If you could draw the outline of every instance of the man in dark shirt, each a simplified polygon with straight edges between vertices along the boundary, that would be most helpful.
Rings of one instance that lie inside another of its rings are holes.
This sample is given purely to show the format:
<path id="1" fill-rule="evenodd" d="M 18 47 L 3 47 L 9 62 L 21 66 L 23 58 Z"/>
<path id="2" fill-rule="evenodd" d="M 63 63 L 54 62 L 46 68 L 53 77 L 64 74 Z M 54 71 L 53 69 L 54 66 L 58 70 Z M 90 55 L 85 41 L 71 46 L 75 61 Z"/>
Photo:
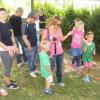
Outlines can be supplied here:
<path id="1" fill-rule="evenodd" d="M 25 56 L 23 44 L 22 37 L 21 27 L 22 21 L 21 17 L 23 13 L 23 8 L 19 7 L 20 8 L 17 8 L 14 15 L 13 15 L 9 18 L 9 22 L 10 22 L 13 28 L 14 34 L 16 41 L 17 46 L 19 47 L 19 42 L 22 48 L 23 54 L 24 63 L 25 61 L 26 63 L 26 56 Z M 21 55 L 19 54 L 20 55 L 16 55 L 16 60 L 19 67 L 22 65 Z"/>
<path id="2" fill-rule="evenodd" d="M 33 77 L 37 77 L 36 74 L 38 71 L 36 69 L 36 65 L 35 67 L 37 55 L 37 39 L 36 24 L 33 22 L 35 21 L 35 17 L 33 16 L 35 16 L 34 12 L 30 12 L 26 21 L 27 22 L 23 24 L 22 27 L 22 32 L 25 48 L 24 47 L 25 51 L 25 55 L 26 54 L 29 67 L 30 71 L 30 75 Z"/>

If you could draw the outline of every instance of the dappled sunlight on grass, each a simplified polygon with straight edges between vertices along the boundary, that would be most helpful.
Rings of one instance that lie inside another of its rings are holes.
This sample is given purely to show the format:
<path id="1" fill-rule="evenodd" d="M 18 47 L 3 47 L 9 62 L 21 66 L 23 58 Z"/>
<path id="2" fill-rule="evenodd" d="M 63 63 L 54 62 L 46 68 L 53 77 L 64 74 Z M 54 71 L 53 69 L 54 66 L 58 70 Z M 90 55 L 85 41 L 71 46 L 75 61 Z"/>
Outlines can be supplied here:
<path id="1" fill-rule="evenodd" d="M 0 95 L 0 100 L 99 100 L 100 96 L 100 81 L 98 81 L 94 79 L 93 78 L 91 83 L 86 83 L 82 81 L 82 77 L 75 73 L 77 72 L 72 70 L 70 66 L 71 60 L 71 56 L 70 58 L 67 54 L 65 57 L 64 65 L 64 69 L 65 69 L 70 71 L 64 72 L 63 73 L 63 79 L 66 85 L 64 86 L 66 87 L 60 87 L 59 84 L 55 84 L 55 86 L 52 86 L 53 90 L 54 90 L 54 94 L 51 96 L 46 96 L 43 91 L 45 84 L 44 85 L 44 80 L 40 75 L 36 78 L 34 78 L 30 77 L 28 67 L 27 65 L 23 66 L 23 68 L 19 69 L 15 64 L 15 68 L 14 66 L 13 69 L 12 73 L 13 77 L 20 87 L 18 90 L 11 90 L 7 89 L 7 90 L 9 94 L 7 97 L 1 97 Z M 98 67 L 94 67 L 91 73 L 92 74 L 96 76 L 100 77 L 100 68 Z M 2 67 L 0 67 L 0 83 L 2 87 L 6 88 L 5 85 L 2 80 Z M 55 77 L 55 73 L 54 76 Z M 53 79 L 55 80 L 55 78 Z"/>

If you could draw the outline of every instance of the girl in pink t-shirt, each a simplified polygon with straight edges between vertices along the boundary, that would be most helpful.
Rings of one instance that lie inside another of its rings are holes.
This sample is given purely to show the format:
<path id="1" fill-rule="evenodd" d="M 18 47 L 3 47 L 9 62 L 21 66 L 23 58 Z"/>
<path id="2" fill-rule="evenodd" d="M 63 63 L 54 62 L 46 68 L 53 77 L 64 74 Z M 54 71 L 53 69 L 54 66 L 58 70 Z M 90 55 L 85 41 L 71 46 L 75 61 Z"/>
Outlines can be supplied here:
<path id="1" fill-rule="evenodd" d="M 82 53 L 82 45 L 84 37 L 84 22 L 80 20 L 81 21 L 76 22 L 74 27 L 73 30 L 66 36 L 72 35 L 71 49 L 71 53 L 73 57 L 72 62 L 72 66 L 75 67 L 75 66 L 79 67 L 80 65 L 80 61 Z"/>

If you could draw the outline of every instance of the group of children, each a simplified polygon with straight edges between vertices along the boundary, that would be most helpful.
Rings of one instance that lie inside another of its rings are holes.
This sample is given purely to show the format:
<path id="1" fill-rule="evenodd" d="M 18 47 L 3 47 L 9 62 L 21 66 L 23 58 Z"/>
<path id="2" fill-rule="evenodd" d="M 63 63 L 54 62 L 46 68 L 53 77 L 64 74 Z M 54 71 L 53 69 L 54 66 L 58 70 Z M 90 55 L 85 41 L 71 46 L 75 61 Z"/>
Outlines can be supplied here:
<path id="1" fill-rule="evenodd" d="M 87 82 L 91 82 L 90 80 L 89 73 L 91 69 L 93 64 L 93 60 L 92 56 L 96 54 L 95 50 L 96 52 L 95 43 L 93 41 L 94 37 L 94 33 L 92 32 L 87 32 L 86 36 L 85 34 L 84 27 L 84 22 L 78 18 L 75 18 L 74 23 L 75 21 L 75 25 L 73 29 L 68 35 L 68 36 L 71 35 L 72 35 L 71 49 L 71 53 L 73 57 L 72 62 L 72 67 L 76 68 L 80 73 L 80 74 L 84 76 L 83 79 L 83 81 Z M 84 66 L 85 67 L 81 70 L 80 71 L 81 62 L 81 60 Z"/>
<path id="2" fill-rule="evenodd" d="M 51 95 L 52 93 L 51 84 L 54 82 L 53 79 L 52 69 L 56 66 L 56 73 L 57 81 L 55 82 L 59 83 L 60 86 L 65 86 L 65 83 L 63 82 L 62 75 L 63 59 L 64 55 L 64 51 L 62 47 L 62 42 L 67 39 L 71 34 L 72 36 L 71 48 L 72 60 L 72 67 L 78 69 L 79 72 L 84 76 L 83 79 L 86 82 L 90 82 L 90 79 L 88 75 L 91 69 L 93 64 L 91 63 L 93 62 L 92 55 L 93 53 L 95 56 L 95 43 L 93 42 L 94 34 L 93 32 L 89 32 L 85 35 L 84 27 L 84 23 L 81 19 L 77 18 L 75 18 L 74 23 L 75 21 L 75 25 L 72 30 L 73 31 L 67 32 L 69 33 L 64 36 L 63 37 L 62 31 L 60 27 L 61 23 L 61 19 L 57 16 L 55 16 L 50 19 L 47 24 L 47 28 L 42 31 L 41 35 L 40 50 L 39 54 L 40 64 L 41 75 L 45 80 L 45 88 L 44 92 L 48 95 Z M 11 80 L 10 75 L 12 62 L 13 54 L 16 53 L 14 52 L 19 53 L 18 49 L 17 48 L 13 34 L 13 32 L 12 27 L 8 24 L 6 22 L 6 10 L 3 8 L 1 8 L 0 11 L 0 56 L 2 59 L 4 67 L 4 76 L 5 82 L 7 86 L 8 87 L 17 89 L 18 88 L 15 83 L 15 82 Z M 37 78 L 36 73 L 39 73 L 36 68 L 35 63 L 35 61 L 37 57 L 37 37 L 36 33 L 35 16 L 34 12 L 32 12 L 28 14 L 28 17 L 25 23 L 26 24 L 22 24 L 22 35 L 24 44 L 24 48 L 27 59 L 28 64 L 30 71 L 30 75 Z M 80 69 L 81 63 L 80 65 L 81 60 L 82 60 L 84 64 L 84 67 L 81 71 Z M 2 89 L 0 89 L 0 95 L 3 95 Z M 6 97 L 7 93 L 5 91 L 4 92 Z"/>

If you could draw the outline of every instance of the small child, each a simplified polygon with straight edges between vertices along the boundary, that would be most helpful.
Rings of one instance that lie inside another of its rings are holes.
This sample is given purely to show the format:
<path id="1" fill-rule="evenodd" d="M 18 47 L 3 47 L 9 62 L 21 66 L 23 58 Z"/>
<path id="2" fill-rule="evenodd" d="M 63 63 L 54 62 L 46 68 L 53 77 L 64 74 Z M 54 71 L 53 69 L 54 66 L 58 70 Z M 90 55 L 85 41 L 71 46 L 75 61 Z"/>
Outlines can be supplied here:
<path id="1" fill-rule="evenodd" d="M 82 45 L 84 38 L 84 22 L 78 19 L 73 21 L 75 22 L 75 25 L 72 31 L 67 34 L 66 37 L 70 36 L 71 34 L 72 36 L 71 49 L 71 53 L 73 57 L 72 61 L 72 65 L 74 68 L 79 69 L 75 67 L 78 66 L 76 67 L 80 67 L 80 63 L 82 52 Z"/>
<path id="2" fill-rule="evenodd" d="M 47 53 L 48 52 L 50 47 L 50 42 L 49 44 L 48 39 L 47 41 L 46 39 L 42 41 L 41 44 L 41 52 L 39 54 L 40 61 L 41 71 L 42 78 L 43 76 L 45 79 L 45 86 L 46 84 L 45 89 L 45 94 L 50 95 L 52 94 L 52 88 L 51 90 L 50 86 L 53 81 L 53 78 L 50 66 L 50 62 L 49 57 Z"/>
<path id="3" fill-rule="evenodd" d="M 92 56 L 96 54 L 95 49 L 96 51 L 95 47 L 95 43 L 93 42 L 94 34 L 93 32 L 88 32 L 86 36 L 87 43 L 83 43 L 83 54 L 82 59 L 85 67 L 84 67 L 83 71 L 84 75 L 83 80 L 86 82 L 90 82 L 90 79 L 88 75 L 91 70 L 93 63 L 92 65 L 93 60 Z"/>

